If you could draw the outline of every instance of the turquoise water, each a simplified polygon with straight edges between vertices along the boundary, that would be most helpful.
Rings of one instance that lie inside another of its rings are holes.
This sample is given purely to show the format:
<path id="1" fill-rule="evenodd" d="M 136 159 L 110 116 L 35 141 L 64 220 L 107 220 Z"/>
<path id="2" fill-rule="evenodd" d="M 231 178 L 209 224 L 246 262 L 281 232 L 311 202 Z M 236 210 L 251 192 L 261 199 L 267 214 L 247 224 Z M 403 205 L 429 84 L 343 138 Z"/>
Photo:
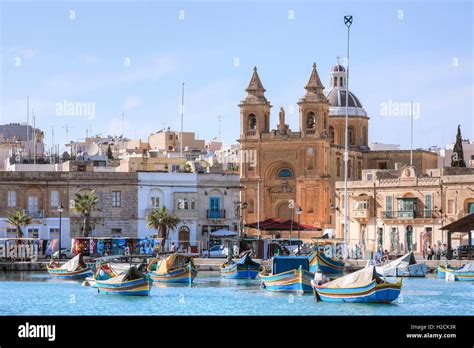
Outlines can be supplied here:
<path id="1" fill-rule="evenodd" d="M 217 272 L 200 272 L 192 285 L 167 285 L 153 286 L 149 297 L 129 297 L 99 294 L 96 289 L 81 286 L 82 281 L 67 281 L 50 278 L 47 273 L 34 272 L 0 273 L 0 315 L 436 315 L 474 315 L 474 282 L 446 282 L 431 275 L 426 278 L 404 278 L 401 299 L 393 304 L 359 304 L 315 302 L 313 294 L 297 295 L 270 292 L 260 288 L 260 280 L 232 280 L 222 279 Z"/>

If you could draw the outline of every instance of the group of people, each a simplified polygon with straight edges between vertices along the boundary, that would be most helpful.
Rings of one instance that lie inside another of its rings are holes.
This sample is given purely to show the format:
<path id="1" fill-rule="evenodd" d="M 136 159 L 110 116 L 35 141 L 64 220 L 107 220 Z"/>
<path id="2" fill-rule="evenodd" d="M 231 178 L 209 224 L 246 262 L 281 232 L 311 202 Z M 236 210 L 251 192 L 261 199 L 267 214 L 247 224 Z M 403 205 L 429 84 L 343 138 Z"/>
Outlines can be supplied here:
<path id="1" fill-rule="evenodd" d="M 383 264 L 389 261 L 389 254 L 388 250 L 384 250 L 379 246 L 375 255 L 375 260 L 377 264 Z"/>
<path id="2" fill-rule="evenodd" d="M 185 253 L 190 254 L 192 251 L 191 246 L 188 244 L 187 248 L 185 249 L 184 250 L 182 245 L 177 246 L 173 241 L 170 246 L 170 251 L 171 253 L 178 252 L 187 252 Z"/>
<path id="3" fill-rule="evenodd" d="M 447 247 L 446 243 L 441 245 L 437 245 L 429 246 L 425 249 L 423 253 L 425 258 L 429 260 L 433 260 L 433 259 L 437 260 L 441 260 L 441 257 L 446 257 L 447 255 Z"/>

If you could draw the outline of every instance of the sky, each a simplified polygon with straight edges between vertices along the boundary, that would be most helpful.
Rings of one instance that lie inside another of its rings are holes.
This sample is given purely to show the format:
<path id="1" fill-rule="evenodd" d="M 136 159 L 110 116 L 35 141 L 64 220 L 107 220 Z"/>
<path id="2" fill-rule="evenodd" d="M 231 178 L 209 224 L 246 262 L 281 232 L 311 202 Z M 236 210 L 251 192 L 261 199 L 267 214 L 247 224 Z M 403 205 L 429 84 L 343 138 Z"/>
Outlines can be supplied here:
<path id="1" fill-rule="evenodd" d="M 403 149 L 410 147 L 410 115 L 397 112 L 396 106 L 413 101 L 417 109 L 414 122 L 414 148 L 444 146 L 455 141 L 456 129 L 460 123 L 464 138 L 474 139 L 473 90 L 473 6 L 470 0 L 418 1 L 128 1 L 50 1 L 0 0 L 0 123 L 27 122 L 26 101 L 28 95 L 30 112 L 34 111 L 37 126 L 45 132 L 47 146 L 66 143 L 66 124 L 69 129 L 69 140 L 83 139 L 86 135 L 119 135 L 123 132 L 125 136 L 145 140 L 149 134 L 168 126 L 175 130 L 180 130 L 180 110 L 182 86 L 184 81 L 184 131 L 196 131 L 198 137 L 208 140 L 219 136 L 219 115 L 221 115 L 221 138 L 224 143 L 235 143 L 239 135 L 240 120 L 238 104 L 244 97 L 253 67 L 257 66 L 268 99 L 274 106 L 271 116 L 271 128 L 277 128 L 279 106 L 285 106 L 287 122 L 293 130 L 298 130 L 298 100 L 302 97 L 314 61 L 324 86 L 329 87 L 329 73 L 338 56 L 346 57 L 347 31 L 343 19 L 344 15 L 353 15 L 350 37 L 350 89 L 362 103 L 369 116 L 369 142 L 400 144 Z M 67 104 L 85 108 L 68 113 L 62 106 Z"/>

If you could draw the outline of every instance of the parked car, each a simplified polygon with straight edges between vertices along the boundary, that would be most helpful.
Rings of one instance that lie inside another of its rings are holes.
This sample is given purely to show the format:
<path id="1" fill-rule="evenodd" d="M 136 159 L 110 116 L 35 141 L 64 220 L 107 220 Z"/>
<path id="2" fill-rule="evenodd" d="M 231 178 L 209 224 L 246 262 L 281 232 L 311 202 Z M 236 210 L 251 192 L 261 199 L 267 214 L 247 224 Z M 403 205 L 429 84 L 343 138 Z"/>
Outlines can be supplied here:
<path id="1" fill-rule="evenodd" d="M 222 245 L 215 245 L 210 248 L 210 258 L 224 258 L 226 257 L 224 253 L 224 246 Z M 209 254 L 208 250 L 203 250 L 202 254 L 203 256 L 201 257 L 207 258 Z"/>
<path id="2" fill-rule="evenodd" d="M 76 256 L 71 250 L 66 248 L 62 248 L 61 251 L 61 258 L 64 259 L 69 259 L 74 257 L 75 256 Z M 53 258 L 58 259 L 59 257 L 59 251 L 55 251 L 52 256 Z"/>
<path id="3" fill-rule="evenodd" d="M 468 257 L 469 247 L 469 245 L 461 245 L 454 249 L 453 252 L 453 258 L 459 259 L 466 258 Z M 473 255 L 474 257 L 474 248 L 472 245 L 471 247 L 471 255 Z"/>

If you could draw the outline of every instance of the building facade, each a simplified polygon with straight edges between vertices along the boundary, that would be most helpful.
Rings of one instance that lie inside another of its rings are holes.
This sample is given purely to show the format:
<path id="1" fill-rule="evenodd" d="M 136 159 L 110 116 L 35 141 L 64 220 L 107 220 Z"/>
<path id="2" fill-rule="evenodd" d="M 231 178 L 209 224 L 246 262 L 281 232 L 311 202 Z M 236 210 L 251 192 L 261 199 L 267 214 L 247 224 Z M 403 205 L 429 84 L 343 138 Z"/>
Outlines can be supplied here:
<path id="1" fill-rule="evenodd" d="M 301 208 L 301 222 L 323 228 L 335 228 L 335 182 L 344 179 L 344 161 L 346 94 L 346 71 L 338 62 L 331 70 L 330 79 L 330 89 L 325 92 L 314 64 L 309 79 L 305 87 L 306 92 L 299 102 L 299 129 L 293 132 L 285 122 L 285 111 L 282 106 L 279 111 L 279 121 L 275 130 L 270 128 L 270 111 L 272 106 L 265 96 L 265 90 L 255 67 L 249 84 L 246 90 L 247 94 L 240 104 L 240 176 L 243 187 L 242 200 L 248 207 L 244 212 L 244 222 L 253 222 L 267 218 L 296 219 L 295 210 Z M 394 151 L 390 150 L 370 151 L 368 145 L 368 115 L 359 100 L 353 93 L 349 92 L 348 98 L 348 180 L 361 180 L 363 169 L 392 169 L 401 165 L 410 163 L 410 151 Z M 426 151 L 418 150 L 413 151 L 414 164 L 420 170 L 437 167 L 437 154 Z"/>
<path id="2" fill-rule="evenodd" d="M 430 245 L 437 245 L 447 243 L 446 237 L 439 228 L 470 213 L 474 213 L 474 170 L 467 168 L 446 168 L 429 170 L 424 174 L 417 171 L 411 166 L 404 166 L 398 170 L 364 170 L 362 180 L 348 182 L 348 232 L 347 239 L 350 247 L 358 244 L 362 250 L 373 252 L 380 246 L 392 253 L 398 254 L 410 251 L 422 253 Z M 344 223 L 344 182 L 336 182 L 336 235 L 343 239 Z"/>

